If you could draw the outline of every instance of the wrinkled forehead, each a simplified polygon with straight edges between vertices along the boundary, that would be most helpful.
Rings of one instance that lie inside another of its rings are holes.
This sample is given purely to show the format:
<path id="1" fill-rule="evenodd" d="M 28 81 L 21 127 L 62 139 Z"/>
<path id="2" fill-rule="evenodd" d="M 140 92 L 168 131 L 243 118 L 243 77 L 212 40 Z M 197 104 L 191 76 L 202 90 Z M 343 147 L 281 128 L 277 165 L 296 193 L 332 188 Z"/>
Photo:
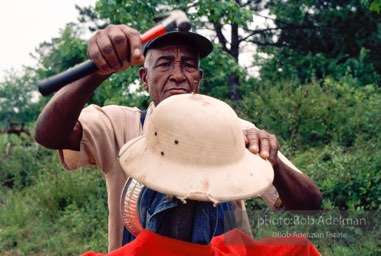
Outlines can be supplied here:
<path id="1" fill-rule="evenodd" d="M 174 43 L 169 43 L 157 45 L 154 47 L 150 48 L 147 52 L 146 57 L 146 61 L 151 61 L 160 57 L 164 55 L 168 56 L 181 57 L 186 57 L 189 59 L 191 58 L 198 62 L 199 60 L 199 53 L 197 48 L 193 46 L 189 43 L 183 42 L 179 43 L 173 42 Z"/>

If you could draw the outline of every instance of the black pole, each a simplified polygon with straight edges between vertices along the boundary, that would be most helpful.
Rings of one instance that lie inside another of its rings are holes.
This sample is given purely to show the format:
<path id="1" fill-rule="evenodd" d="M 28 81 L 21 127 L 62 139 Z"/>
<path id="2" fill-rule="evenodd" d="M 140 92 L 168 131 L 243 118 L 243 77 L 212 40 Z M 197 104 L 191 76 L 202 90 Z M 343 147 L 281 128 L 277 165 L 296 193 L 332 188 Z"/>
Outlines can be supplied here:
<path id="1" fill-rule="evenodd" d="M 92 60 L 88 60 L 74 67 L 63 72 L 43 80 L 39 82 L 38 87 L 39 92 L 44 96 L 46 96 L 52 93 L 57 91 L 66 85 L 97 71 L 98 69 Z"/>

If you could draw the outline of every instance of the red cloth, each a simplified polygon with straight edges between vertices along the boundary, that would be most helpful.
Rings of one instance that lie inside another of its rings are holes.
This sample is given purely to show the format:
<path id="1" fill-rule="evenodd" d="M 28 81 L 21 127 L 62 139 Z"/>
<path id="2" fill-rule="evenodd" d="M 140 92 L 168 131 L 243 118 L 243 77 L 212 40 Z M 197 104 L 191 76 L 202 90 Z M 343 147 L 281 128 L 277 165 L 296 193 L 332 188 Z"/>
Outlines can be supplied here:
<path id="1" fill-rule="evenodd" d="M 134 241 L 106 255 L 111 256 L 152 255 L 181 256 L 188 255 L 194 255 L 201 256 L 206 255 L 221 256 L 268 255 L 275 256 L 284 255 L 291 256 L 295 255 L 306 256 L 315 256 L 320 254 L 310 241 L 304 237 L 293 237 L 271 238 L 267 238 L 256 241 L 247 236 L 237 229 L 234 229 L 222 235 L 214 237 L 209 245 L 202 245 L 190 243 L 162 236 L 147 230 L 143 230 Z M 100 256 L 106 254 L 96 253 L 89 251 L 81 256 Z"/>

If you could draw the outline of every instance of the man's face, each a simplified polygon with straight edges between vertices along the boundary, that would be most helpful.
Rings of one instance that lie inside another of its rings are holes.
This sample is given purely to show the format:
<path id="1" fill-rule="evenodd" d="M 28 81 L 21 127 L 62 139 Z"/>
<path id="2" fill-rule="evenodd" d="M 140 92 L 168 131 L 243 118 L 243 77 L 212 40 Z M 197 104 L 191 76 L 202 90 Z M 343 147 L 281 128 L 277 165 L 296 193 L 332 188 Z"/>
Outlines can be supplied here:
<path id="1" fill-rule="evenodd" d="M 145 67 L 139 70 L 140 77 L 144 88 L 148 91 L 153 101 L 156 106 L 162 101 L 168 97 L 174 95 L 194 92 L 198 92 L 200 82 L 203 73 L 201 69 L 199 69 L 199 61 L 198 52 L 187 45 L 172 44 L 154 48 L 149 50 L 146 56 L 145 63 Z"/>

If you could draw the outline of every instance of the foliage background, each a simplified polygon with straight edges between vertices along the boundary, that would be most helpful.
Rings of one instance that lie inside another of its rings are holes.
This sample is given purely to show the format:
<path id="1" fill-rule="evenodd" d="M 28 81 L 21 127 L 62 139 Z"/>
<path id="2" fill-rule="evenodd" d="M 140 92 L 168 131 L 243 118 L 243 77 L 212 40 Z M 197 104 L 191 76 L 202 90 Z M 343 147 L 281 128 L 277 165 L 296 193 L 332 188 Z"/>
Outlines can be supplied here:
<path id="1" fill-rule="evenodd" d="M 34 121 L 49 98 L 38 97 L 36 89 L 37 81 L 67 69 L 86 59 L 86 42 L 79 33 L 84 26 L 93 31 L 110 23 L 124 23 L 143 31 L 153 25 L 152 17 L 157 13 L 175 8 L 186 10 L 199 30 L 210 37 L 215 44 L 215 51 L 200 63 L 205 72 L 201 92 L 224 100 L 232 105 L 240 116 L 255 123 L 259 127 L 277 135 L 285 155 L 297 166 L 316 181 L 324 197 L 322 209 L 326 212 L 342 211 L 351 216 L 367 216 L 370 224 L 366 227 L 351 227 L 348 238 L 334 241 L 311 239 L 323 255 L 381 255 L 380 238 L 381 164 L 381 94 L 380 90 L 381 82 L 381 32 L 380 1 L 350 0 L 320 1 L 299 0 L 291 1 L 260 0 L 246 1 L 122 1 L 98 0 L 96 7 L 78 7 L 79 21 L 63 28 L 59 37 L 42 43 L 34 55 L 39 62 L 38 67 L 26 67 L 24 72 L 10 75 L 0 83 L 0 250 L 2 255 L 76 255 L 89 250 L 105 252 L 107 247 L 107 211 L 105 185 L 101 173 L 95 168 L 85 168 L 73 173 L 65 172 L 59 164 L 57 153 L 38 146 L 33 139 Z M 135 86 L 137 77 L 136 68 L 112 75 L 94 94 L 89 102 L 101 105 L 120 104 L 144 108 L 150 103 L 145 93 Z M 260 200 L 248 200 L 249 215 L 253 220 L 257 213 L 272 216 L 285 213 L 270 213 Z M 252 50 L 252 65 L 259 68 L 259 72 L 255 73 L 239 64 L 243 51 Z M 256 230 L 254 222 L 253 231 L 257 238 L 272 235 L 277 229 L 271 226 Z M 257 26 L 255 19 L 263 17 L 262 27 Z M 337 227 L 327 226 L 320 229 L 331 231 Z M 288 230 L 299 230 L 295 225 Z"/>

